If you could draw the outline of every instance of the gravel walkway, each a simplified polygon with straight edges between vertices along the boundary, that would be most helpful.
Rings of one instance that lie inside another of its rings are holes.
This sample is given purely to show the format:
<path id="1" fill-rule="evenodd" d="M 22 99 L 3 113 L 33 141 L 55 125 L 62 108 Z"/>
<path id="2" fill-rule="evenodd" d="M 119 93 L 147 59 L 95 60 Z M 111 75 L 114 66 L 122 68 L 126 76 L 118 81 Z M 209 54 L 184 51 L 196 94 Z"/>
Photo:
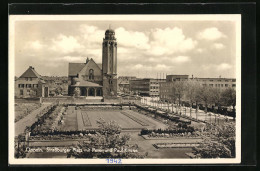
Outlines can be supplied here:
<path id="1" fill-rule="evenodd" d="M 22 133 L 23 133 L 26 127 L 27 126 L 31 126 L 35 121 L 36 123 L 37 119 L 36 117 L 38 113 L 46 107 L 52 104 L 50 103 L 43 103 L 41 107 L 33 111 L 25 117 L 17 122 L 15 124 L 15 136 L 17 136 Z"/>

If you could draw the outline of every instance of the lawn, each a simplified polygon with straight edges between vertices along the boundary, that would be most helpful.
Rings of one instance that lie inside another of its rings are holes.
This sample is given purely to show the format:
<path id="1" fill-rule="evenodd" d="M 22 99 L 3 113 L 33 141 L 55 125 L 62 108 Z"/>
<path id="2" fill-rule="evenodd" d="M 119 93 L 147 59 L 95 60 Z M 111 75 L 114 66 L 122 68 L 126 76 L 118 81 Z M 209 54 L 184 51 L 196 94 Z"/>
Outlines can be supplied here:
<path id="1" fill-rule="evenodd" d="M 160 128 L 164 129 L 168 127 L 164 124 L 146 116 L 130 110 L 103 110 L 100 108 L 88 110 L 87 108 L 75 110 L 75 107 L 70 106 L 72 107 L 68 107 L 67 114 L 65 117 L 63 126 L 62 127 L 63 130 L 80 130 L 87 129 L 89 130 L 94 129 L 98 129 L 98 126 L 97 121 L 101 118 L 107 122 L 111 121 L 115 121 L 124 130 L 139 130 L 143 128 L 155 129 Z"/>
<path id="2" fill-rule="evenodd" d="M 119 124 L 121 128 L 126 129 L 130 129 L 137 128 L 141 129 L 143 128 L 142 125 L 129 118 L 121 113 L 121 111 L 105 111 L 99 110 L 101 111 L 82 111 L 82 115 L 88 115 L 89 121 L 90 119 L 91 126 L 86 126 L 86 128 L 98 128 L 97 120 L 100 118 L 101 118 L 108 122 L 109 121 L 114 121 L 118 124 Z"/>
<path id="3" fill-rule="evenodd" d="M 40 107 L 41 105 L 37 103 L 19 103 L 15 104 L 15 122 L 19 121 L 20 120 L 29 114 L 33 111 Z"/>

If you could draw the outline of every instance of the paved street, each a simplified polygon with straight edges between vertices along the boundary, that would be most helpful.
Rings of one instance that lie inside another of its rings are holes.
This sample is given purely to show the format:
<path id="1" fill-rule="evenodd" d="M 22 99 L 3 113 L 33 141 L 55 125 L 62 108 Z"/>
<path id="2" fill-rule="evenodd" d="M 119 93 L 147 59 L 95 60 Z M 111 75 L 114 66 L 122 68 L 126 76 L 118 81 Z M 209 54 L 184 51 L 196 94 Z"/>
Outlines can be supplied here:
<path id="1" fill-rule="evenodd" d="M 182 107 L 181 114 L 182 112 L 182 116 L 186 116 L 191 117 L 195 119 L 197 118 L 197 119 L 201 121 L 205 121 L 209 123 L 215 123 L 215 122 L 220 124 L 224 123 L 226 119 L 230 121 L 231 121 L 234 119 L 231 117 L 218 114 L 216 114 L 209 112 L 207 114 L 202 110 L 198 110 L 197 116 L 196 114 L 196 110 L 192 108 L 192 111 L 190 115 L 190 108 L 186 107 Z M 169 108 L 167 103 L 163 104 L 156 102 L 152 102 L 152 100 L 157 101 L 160 99 L 158 98 L 144 97 L 143 96 L 141 101 L 143 105 L 146 105 L 156 107 L 162 109 L 169 109 L 170 111 L 174 111 L 176 114 L 176 107 L 175 107 L 170 104 L 169 103 Z M 185 111 L 186 109 L 186 113 L 185 115 Z"/>

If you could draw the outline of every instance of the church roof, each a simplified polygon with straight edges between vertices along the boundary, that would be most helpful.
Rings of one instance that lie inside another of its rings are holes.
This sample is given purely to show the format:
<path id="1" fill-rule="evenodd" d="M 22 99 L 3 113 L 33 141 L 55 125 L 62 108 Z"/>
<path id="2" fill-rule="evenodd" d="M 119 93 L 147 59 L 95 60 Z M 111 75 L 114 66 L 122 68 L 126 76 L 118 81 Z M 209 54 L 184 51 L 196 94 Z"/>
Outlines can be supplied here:
<path id="1" fill-rule="evenodd" d="M 81 81 L 79 82 L 78 82 L 74 85 L 71 86 L 75 87 L 102 87 L 102 86 L 96 83 L 91 82 L 87 81 Z"/>
<path id="2" fill-rule="evenodd" d="M 18 78 L 41 78 L 41 76 L 36 72 L 32 66 L 31 66 Z"/>
<path id="3" fill-rule="evenodd" d="M 76 76 L 83 68 L 86 64 L 87 63 L 69 63 L 69 76 Z"/>
<path id="4" fill-rule="evenodd" d="M 102 71 L 102 64 L 101 63 L 97 63 L 97 64 Z"/>
<path id="5" fill-rule="evenodd" d="M 69 63 L 69 76 L 77 76 L 78 73 L 84 68 L 87 63 Z M 97 64 L 100 69 L 102 69 L 102 64 L 98 63 Z M 93 59 L 90 60 L 94 61 Z M 90 61 L 89 59 L 88 62 Z"/>

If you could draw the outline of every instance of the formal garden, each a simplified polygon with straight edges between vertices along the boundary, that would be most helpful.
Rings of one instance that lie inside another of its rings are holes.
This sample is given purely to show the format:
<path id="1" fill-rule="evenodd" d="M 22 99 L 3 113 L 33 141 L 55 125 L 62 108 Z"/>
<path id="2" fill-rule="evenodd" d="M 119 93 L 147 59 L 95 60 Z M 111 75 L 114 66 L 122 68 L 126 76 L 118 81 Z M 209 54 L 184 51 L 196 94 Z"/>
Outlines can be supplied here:
<path id="1" fill-rule="evenodd" d="M 45 108 L 38 113 L 36 122 L 27 128 L 25 132 L 31 132 L 29 137 L 28 133 L 18 136 L 16 142 L 16 157 L 25 157 L 27 153 L 24 150 L 27 146 L 26 142 L 45 142 L 58 141 L 62 142 L 67 141 L 75 141 L 79 143 L 73 145 L 69 145 L 68 148 L 74 148 L 81 149 L 80 152 L 72 150 L 68 152 L 67 157 L 76 158 L 91 158 L 95 157 L 102 158 L 112 157 L 137 158 L 144 158 L 149 154 L 145 147 L 140 149 L 139 145 L 143 146 L 151 139 L 154 143 L 148 148 L 155 148 L 164 153 L 162 149 L 175 149 L 192 148 L 193 155 L 197 158 L 212 158 L 223 157 L 230 158 L 235 156 L 235 123 L 227 123 L 222 125 L 210 124 L 205 124 L 203 129 L 194 126 L 192 122 L 180 119 L 180 118 L 169 114 L 165 112 L 157 113 L 142 108 L 136 107 L 125 109 L 119 106 L 105 106 L 101 107 L 97 106 L 75 105 L 61 104 L 55 103 Z M 131 131 L 139 130 L 139 132 L 121 133 L 126 130 Z M 138 135 L 133 142 L 131 138 L 134 134 Z M 101 151 L 89 151 L 89 149 L 98 149 Z M 132 149 L 129 151 L 119 150 L 119 149 Z M 142 136 L 144 140 L 137 138 Z M 117 152 L 110 149 L 118 149 Z"/>

